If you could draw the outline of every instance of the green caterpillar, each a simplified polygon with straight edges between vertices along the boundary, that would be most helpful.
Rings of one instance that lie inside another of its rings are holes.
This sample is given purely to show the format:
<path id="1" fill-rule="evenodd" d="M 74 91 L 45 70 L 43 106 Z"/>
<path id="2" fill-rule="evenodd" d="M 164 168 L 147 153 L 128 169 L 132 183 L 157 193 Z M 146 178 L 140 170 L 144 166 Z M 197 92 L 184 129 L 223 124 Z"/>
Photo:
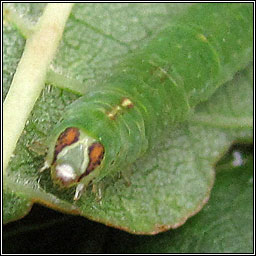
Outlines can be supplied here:
<path id="1" fill-rule="evenodd" d="M 123 169 L 144 154 L 175 123 L 186 119 L 195 105 L 201 101 L 207 99 L 221 84 L 230 79 L 236 72 L 244 67 L 252 59 L 253 35 L 253 4 L 219 3 L 211 3 L 209 4 L 197 4 L 189 8 L 188 12 L 161 32 L 145 46 L 132 54 L 116 67 L 112 75 L 100 84 L 91 88 L 88 93 L 72 104 L 67 110 L 63 118 L 53 131 L 44 169 L 51 167 L 51 175 L 54 182 L 65 188 L 77 185 L 74 199 L 78 200 L 84 189 L 92 180 L 97 181 L 109 174 Z"/>

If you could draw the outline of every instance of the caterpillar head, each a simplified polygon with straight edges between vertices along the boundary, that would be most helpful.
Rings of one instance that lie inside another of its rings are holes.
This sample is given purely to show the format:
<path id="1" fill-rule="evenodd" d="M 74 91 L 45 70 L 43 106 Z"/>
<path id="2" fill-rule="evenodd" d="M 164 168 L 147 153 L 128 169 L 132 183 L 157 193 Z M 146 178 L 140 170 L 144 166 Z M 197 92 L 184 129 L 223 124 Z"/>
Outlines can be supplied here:
<path id="1" fill-rule="evenodd" d="M 51 165 L 51 175 L 53 182 L 59 185 L 59 186 L 68 188 L 83 182 L 85 177 L 94 172 L 95 169 L 100 166 L 104 156 L 104 149 L 103 145 L 77 128 L 75 127 L 69 127 L 62 132 L 57 139 L 53 150 L 50 151 L 50 155 L 48 160 L 48 166 Z M 49 162 L 50 158 L 51 160 L 50 165 Z"/>

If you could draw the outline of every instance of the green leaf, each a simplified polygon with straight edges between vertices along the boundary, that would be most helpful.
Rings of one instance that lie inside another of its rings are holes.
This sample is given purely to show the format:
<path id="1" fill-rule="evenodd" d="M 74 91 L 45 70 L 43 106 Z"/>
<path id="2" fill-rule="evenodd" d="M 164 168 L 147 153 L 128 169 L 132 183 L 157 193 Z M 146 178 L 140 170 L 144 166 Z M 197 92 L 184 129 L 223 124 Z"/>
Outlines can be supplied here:
<path id="1" fill-rule="evenodd" d="M 143 236 L 143 237 L 134 236 L 118 232 L 113 233 L 108 242 L 109 245 L 107 253 L 201 253 L 253 253 L 253 161 L 252 155 L 243 166 L 230 168 L 231 167 L 221 168 L 216 177 L 216 182 L 213 188 L 210 199 L 206 207 L 200 213 L 189 220 L 186 225 L 176 230 L 172 230 L 154 237 Z"/>
<path id="2" fill-rule="evenodd" d="M 222 88 L 215 93 L 214 97 L 211 98 L 207 103 L 199 104 L 196 109 L 196 115 L 191 118 L 190 122 L 200 123 L 204 125 L 209 125 L 209 126 L 236 129 L 244 129 L 253 127 L 252 119 L 253 113 L 253 87 L 251 86 L 253 83 L 253 69 L 251 65 L 250 67 L 239 73 L 237 75 L 234 80 L 228 83 L 229 85 Z M 236 87 L 235 80 L 239 80 L 239 87 Z"/>
<path id="3" fill-rule="evenodd" d="M 233 148 L 221 161 L 221 165 L 218 164 L 216 181 L 209 201 L 206 207 L 197 215 L 189 220 L 183 227 L 154 236 L 139 236 L 133 235 L 90 221 L 78 216 L 65 215 L 43 207 L 38 205 L 35 205 L 29 215 L 22 219 L 13 223 L 3 226 L 3 253 L 10 253 L 68 253 L 140 253 L 154 252 L 177 253 L 193 252 L 196 253 L 203 252 L 207 253 L 211 252 L 248 253 L 252 252 L 252 234 L 253 222 L 252 207 L 253 203 L 252 198 L 252 169 L 253 165 L 252 158 L 252 144 L 250 147 L 240 146 Z M 239 151 L 242 156 L 244 166 L 234 167 L 233 163 L 234 157 L 234 153 Z M 232 203 L 238 199 L 238 204 Z M 231 218 L 225 220 L 229 214 Z M 61 240 L 58 235 L 62 233 Z M 231 211 L 235 212 L 234 216 Z M 224 223 L 220 221 L 224 219 Z M 232 177 L 230 181 L 230 174 Z"/>
<path id="4" fill-rule="evenodd" d="M 3 98 L 5 98 L 10 86 L 13 75 L 14 74 L 22 53 L 24 47 L 25 41 L 23 37 L 15 31 L 15 30 L 10 24 L 6 23 L 3 27 L 3 63 L 4 63 L 3 68 Z"/>
<path id="5" fill-rule="evenodd" d="M 4 223 L 7 223 L 23 217 L 24 217 L 31 208 L 32 204 L 31 200 L 28 199 L 26 195 L 25 196 L 21 194 L 17 193 L 16 193 L 9 188 L 5 187 L 3 195 L 3 217 Z"/>
<path id="6" fill-rule="evenodd" d="M 214 172 L 213 165 L 229 147 L 235 139 L 245 140 L 252 137 L 252 131 L 246 127 L 240 127 L 240 129 L 226 129 L 226 124 L 221 128 L 210 127 L 209 124 L 203 125 L 202 123 L 196 124 L 186 123 L 171 131 L 169 137 L 165 138 L 165 144 L 155 148 L 148 155 L 144 157 L 133 166 L 130 178 L 130 186 L 127 185 L 123 179 L 108 183 L 106 178 L 103 182 L 102 197 L 100 204 L 96 201 L 94 195 L 88 194 L 86 200 L 82 198 L 79 204 L 86 215 L 93 219 L 109 223 L 127 231 L 137 233 L 149 233 L 154 234 L 171 228 L 175 228 L 183 224 L 187 218 L 193 215 L 199 211 L 207 200 L 214 180 Z M 217 91 L 209 101 L 210 105 L 212 100 L 219 105 L 225 104 L 226 100 L 222 98 L 216 101 L 218 94 L 224 94 L 226 90 L 233 93 L 226 96 L 231 97 L 230 104 L 230 110 L 236 101 L 237 93 L 241 90 L 232 90 L 233 87 L 246 89 L 250 92 L 252 87 L 251 72 L 251 66 L 248 69 L 237 75 L 233 81 L 228 83 Z M 244 99 L 244 105 L 250 104 L 252 107 L 252 97 Z M 226 113 L 223 118 L 231 116 L 235 113 L 232 111 Z M 207 112 L 210 117 L 213 112 Z M 111 214 L 106 216 L 106 211 Z"/>
<path id="7" fill-rule="evenodd" d="M 50 207 L 64 211 L 82 215 L 97 221 L 132 232 L 152 234 L 182 225 L 186 219 L 199 211 L 207 201 L 214 181 L 214 172 L 213 165 L 229 147 L 234 140 L 251 141 L 252 137 L 252 97 L 249 97 L 252 90 L 251 69 L 250 67 L 232 81 L 218 90 L 208 104 L 218 105 L 220 110 L 225 108 L 226 112 L 221 112 L 204 104 L 200 106 L 191 120 L 173 128 L 165 141 L 133 165 L 130 169 L 130 173 L 124 177 L 108 177 L 98 184 L 98 188 L 89 188 L 85 197 L 76 203 L 72 201 L 74 190 L 61 190 L 53 185 L 48 172 L 39 174 L 38 170 L 42 167 L 47 137 L 55 123 L 59 120 L 64 108 L 76 99 L 76 95 L 48 85 L 42 93 L 35 106 L 15 150 L 14 155 L 9 166 L 9 173 L 5 183 L 8 188 L 7 193 L 13 193 L 22 201 L 43 203 Z M 67 24 L 61 45 L 57 55 L 48 74 L 47 81 L 57 86 L 68 85 L 70 81 L 74 81 L 76 85 L 68 89 L 80 93 L 85 93 L 87 84 L 95 84 L 111 71 L 112 66 L 123 56 L 154 35 L 157 29 L 164 28 L 167 19 L 171 19 L 172 15 L 183 11 L 188 5 L 165 4 L 127 5 L 80 4 L 76 5 Z M 24 215 L 24 209 L 12 204 L 13 211 L 7 212 L 5 222 L 12 220 Z M 208 122 L 206 116 L 221 116 L 221 123 L 216 127 L 216 122 Z M 230 123 L 230 118 L 238 123 L 245 120 L 237 130 L 237 124 Z M 5 209 L 10 209 L 10 202 L 5 199 L 4 204 Z M 241 97 L 239 104 L 235 109 L 237 99 Z M 12 81 L 10 75 L 7 81 Z M 16 32 L 14 34 L 5 36 L 15 36 Z M 92 190 L 101 191 L 96 193 Z"/>
<path id="8" fill-rule="evenodd" d="M 91 86 L 101 81 L 106 76 L 110 76 L 114 66 L 121 61 L 123 57 L 149 40 L 168 24 L 173 18 L 186 10 L 190 6 L 187 4 L 119 4 L 104 4 L 76 4 L 73 9 L 67 24 L 60 49 L 53 63 L 52 69 L 58 74 L 65 74 L 66 77 L 75 79 L 82 83 L 78 91 L 82 93 L 86 92 L 86 86 Z M 63 83 L 63 78 L 60 82 L 51 77 L 51 72 L 48 78 L 59 86 Z"/>

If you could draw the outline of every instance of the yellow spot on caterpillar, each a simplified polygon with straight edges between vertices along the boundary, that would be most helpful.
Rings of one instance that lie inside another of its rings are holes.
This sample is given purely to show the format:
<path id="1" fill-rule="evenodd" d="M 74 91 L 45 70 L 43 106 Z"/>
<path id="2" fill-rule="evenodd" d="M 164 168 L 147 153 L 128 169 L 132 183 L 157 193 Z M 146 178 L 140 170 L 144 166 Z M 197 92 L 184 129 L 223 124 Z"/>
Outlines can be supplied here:
<path id="1" fill-rule="evenodd" d="M 122 110 L 120 106 L 117 106 L 115 107 L 107 114 L 110 119 L 114 120 L 118 113 Z"/>
<path id="2" fill-rule="evenodd" d="M 133 102 L 128 98 L 127 99 L 126 97 L 122 99 L 120 105 L 115 105 L 117 106 L 113 107 L 111 111 L 107 112 L 108 117 L 112 120 L 114 120 L 117 116 L 117 115 L 125 113 L 124 112 L 125 108 L 128 109 L 133 108 L 134 106 Z"/>
<path id="3" fill-rule="evenodd" d="M 204 42 L 208 42 L 207 38 L 202 34 L 198 34 L 197 36 L 200 40 Z"/>
<path id="4" fill-rule="evenodd" d="M 134 106 L 132 102 L 129 98 L 124 98 L 121 103 L 121 105 L 122 107 L 131 108 Z"/>

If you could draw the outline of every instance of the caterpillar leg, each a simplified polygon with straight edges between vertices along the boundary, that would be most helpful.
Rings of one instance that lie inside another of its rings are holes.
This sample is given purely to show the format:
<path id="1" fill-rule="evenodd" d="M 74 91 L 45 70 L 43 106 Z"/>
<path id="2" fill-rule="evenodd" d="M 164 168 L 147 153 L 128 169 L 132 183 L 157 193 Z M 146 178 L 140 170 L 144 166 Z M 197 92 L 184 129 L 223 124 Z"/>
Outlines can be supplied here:
<path id="1" fill-rule="evenodd" d="M 73 200 L 77 201 L 78 200 L 79 200 L 81 196 L 84 192 L 86 188 L 86 185 L 82 183 L 79 183 L 76 188 L 76 190 Z"/>
<path id="2" fill-rule="evenodd" d="M 99 183 L 97 184 L 93 184 L 92 191 L 96 196 L 96 200 L 101 203 L 102 195 L 101 185 Z"/>
<path id="3" fill-rule="evenodd" d="M 95 176 L 93 175 L 97 175 L 97 172 L 95 172 L 89 177 L 87 176 L 82 179 L 77 185 L 75 194 L 74 199 L 74 200 L 78 201 L 81 196 L 85 190 L 86 188 L 90 183 Z"/>
<path id="4" fill-rule="evenodd" d="M 39 172 L 41 173 L 50 168 L 51 166 L 48 161 L 45 161 L 43 166 L 44 167 L 40 168 Z"/>

